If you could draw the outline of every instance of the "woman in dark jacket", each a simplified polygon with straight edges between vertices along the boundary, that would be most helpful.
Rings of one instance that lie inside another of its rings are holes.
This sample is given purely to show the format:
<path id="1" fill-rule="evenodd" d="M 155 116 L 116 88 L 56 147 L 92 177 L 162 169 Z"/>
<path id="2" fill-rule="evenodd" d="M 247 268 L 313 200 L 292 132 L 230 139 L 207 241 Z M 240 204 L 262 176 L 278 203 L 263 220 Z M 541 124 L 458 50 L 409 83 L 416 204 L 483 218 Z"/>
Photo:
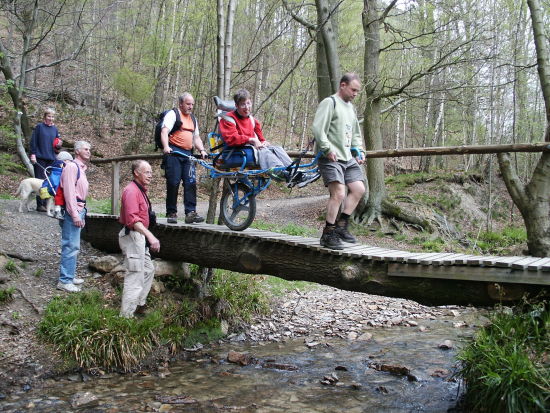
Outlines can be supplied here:
<path id="1" fill-rule="evenodd" d="M 36 125 L 33 132 L 30 145 L 30 159 L 33 164 L 35 177 L 41 179 L 46 179 L 45 168 L 52 165 L 56 159 L 56 155 L 54 149 L 54 140 L 59 137 L 59 133 L 56 127 L 53 123 L 55 118 L 55 111 L 51 108 L 45 108 L 43 116 L 43 122 Z M 46 201 L 37 196 L 37 211 L 46 212 Z"/>

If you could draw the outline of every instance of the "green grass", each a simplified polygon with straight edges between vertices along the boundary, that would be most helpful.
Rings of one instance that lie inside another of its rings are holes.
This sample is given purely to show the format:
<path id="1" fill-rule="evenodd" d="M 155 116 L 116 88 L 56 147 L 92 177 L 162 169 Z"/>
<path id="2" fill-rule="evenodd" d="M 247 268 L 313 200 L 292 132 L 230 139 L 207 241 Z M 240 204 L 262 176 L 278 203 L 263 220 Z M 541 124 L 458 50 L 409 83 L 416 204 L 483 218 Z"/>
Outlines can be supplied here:
<path id="1" fill-rule="evenodd" d="M 13 287 L 9 287 L 4 289 L 0 289 L 0 304 L 3 304 L 13 300 L 13 293 L 15 292 L 15 288 Z"/>
<path id="2" fill-rule="evenodd" d="M 17 265 L 14 261 L 10 259 L 10 260 L 7 261 L 4 267 L 5 270 L 9 272 L 14 274 L 18 274 L 19 273 L 19 269 Z"/>
<path id="3" fill-rule="evenodd" d="M 61 354 L 65 355 L 68 362 L 74 362 L 83 368 L 97 366 L 109 369 L 131 370 L 159 346 L 166 346 L 174 352 L 180 348 L 198 342 L 204 343 L 221 337 L 221 320 L 236 323 L 250 320 L 254 314 L 269 312 L 268 300 L 259 277 L 220 270 L 216 270 L 210 288 L 212 295 L 201 299 L 186 297 L 175 299 L 169 295 L 151 296 L 147 299 L 151 311 L 143 318 L 126 319 L 119 316 L 119 310 L 106 301 L 98 291 L 90 291 L 54 298 L 48 305 L 38 330 L 41 337 L 46 341 L 53 344 Z M 199 269 L 195 266 L 191 266 L 191 274 L 197 275 Z"/>
<path id="4" fill-rule="evenodd" d="M 259 276 L 244 274 L 219 269 L 216 270 L 212 281 L 211 292 L 220 310 L 217 315 L 223 319 L 234 321 L 239 320 L 250 321 L 253 314 L 260 313 L 267 313 L 269 309 L 268 300 L 261 287 L 261 281 Z"/>
<path id="5" fill-rule="evenodd" d="M 480 329 L 475 336 L 459 353 L 458 358 L 461 362 L 461 368 L 458 373 L 465 381 L 467 391 L 465 397 L 467 411 L 480 412 L 510 413 L 517 412 L 550 412 L 550 369 L 548 358 L 550 351 L 550 308 L 547 301 L 537 303 L 526 303 L 509 311 L 501 308 L 490 317 L 490 324 Z"/>
<path id="6" fill-rule="evenodd" d="M 193 346 L 198 343 L 207 343 L 222 338 L 224 335 L 221 329 L 221 325 L 220 321 L 216 318 L 211 318 L 211 319 L 198 323 L 187 335 L 184 339 L 183 344 L 183 348 L 188 348 Z"/>
<path id="7" fill-rule="evenodd" d="M 88 212 L 94 213 L 107 214 L 111 214 L 111 200 L 109 199 L 87 199 L 86 204 L 86 206 L 88 210 Z"/>
<path id="8" fill-rule="evenodd" d="M 278 277 L 272 276 L 264 276 L 262 283 L 272 296 L 279 297 L 292 290 L 309 291 L 317 288 L 317 284 L 311 282 L 301 281 L 288 281 Z"/>
<path id="9" fill-rule="evenodd" d="M 472 245 L 474 242 L 483 254 L 504 254 L 509 249 L 520 244 L 524 244 L 527 240 L 527 236 L 525 228 L 511 227 L 506 227 L 500 232 L 489 231 L 487 232 L 481 232 L 476 240 L 472 240 Z"/>
<path id="10" fill-rule="evenodd" d="M 298 225 L 293 223 L 289 223 L 284 225 L 270 223 L 260 220 L 255 220 L 251 226 L 253 228 L 291 235 L 301 236 L 305 237 L 312 236 L 316 236 L 319 232 L 315 229 Z"/>
<path id="11" fill-rule="evenodd" d="M 433 240 L 429 240 L 425 241 L 421 244 L 422 250 L 429 252 L 440 252 L 444 251 L 446 243 L 440 238 L 437 238 Z"/>
<path id="12" fill-rule="evenodd" d="M 160 311 L 153 312 L 142 319 L 128 319 L 119 317 L 118 310 L 108 307 L 98 291 L 72 294 L 66 297 L 56 297 L 48 305 L 38 330 L 41 337 L 47 341 L 55 345 L 59 352 L 69 358 L 75 360 L 78 365 L 82 367 L 102 366 L 108 368 L 119 368 L 127 371 L 136 365 L 151 352 L 155 345 L 159 343 L 159 338 L 164 325 Z"/>

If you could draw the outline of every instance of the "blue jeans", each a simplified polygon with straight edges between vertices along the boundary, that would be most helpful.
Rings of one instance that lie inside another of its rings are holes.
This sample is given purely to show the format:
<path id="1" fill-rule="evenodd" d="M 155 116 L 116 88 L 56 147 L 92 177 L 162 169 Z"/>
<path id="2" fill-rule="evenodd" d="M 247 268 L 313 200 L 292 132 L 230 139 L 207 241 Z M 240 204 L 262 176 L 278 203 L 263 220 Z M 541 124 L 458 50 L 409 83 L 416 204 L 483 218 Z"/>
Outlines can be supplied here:
<path id="1" fill-rule="evenodd" d="M 64 284 L 72 283 L 75 276 L 76 270 L 77 259 L 80 248 L 80 234 L 82 228 L 74 225 L 72 217 L 67 212 L 61 222 L 60 220 L 61 232 L 61 251 L 60 272 L 59 281 Z M 80 219 L 83 220 L 87 209 L 83 209 L 80 213 Z"/>
<path id="2" fill-rule="evenodd" d="M 164 166 L 165 172 L 167 193 L 166 198 L 166 214 L 177 213 L 177 200 L 180 183 L 183 180 L 183 200 L 185 215 L 196 210 L 196 176 L 194 163 L 184 156 L 173 154 L 175 155 L 164 155 Z M 186 150 L 170 145 L 171 148 L 191 156 L 192 151 Z"/>

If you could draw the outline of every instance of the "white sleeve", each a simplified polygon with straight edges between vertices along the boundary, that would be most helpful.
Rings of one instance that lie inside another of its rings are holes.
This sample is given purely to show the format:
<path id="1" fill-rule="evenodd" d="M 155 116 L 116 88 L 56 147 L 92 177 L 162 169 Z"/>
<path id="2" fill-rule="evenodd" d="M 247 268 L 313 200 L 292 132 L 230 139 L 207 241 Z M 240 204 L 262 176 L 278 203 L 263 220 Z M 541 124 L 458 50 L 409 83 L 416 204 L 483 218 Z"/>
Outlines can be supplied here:
<path id="1" fill-rule="evenodd" d="M 195 126 L 195 130 L 193 134 L 195 136 L 200 136 L 199 132 L 198 121 L 197 121 Z"/>
<path id="2" fill-rule="evenodd" d="M 169 133 L 170 132 L 174 126 L 174 125 L 176 121 L 176 115 L 174 111 L 175 110 L 171 110 L 164 116 L 162 127 L 164 127 L 168 128 Z"/>

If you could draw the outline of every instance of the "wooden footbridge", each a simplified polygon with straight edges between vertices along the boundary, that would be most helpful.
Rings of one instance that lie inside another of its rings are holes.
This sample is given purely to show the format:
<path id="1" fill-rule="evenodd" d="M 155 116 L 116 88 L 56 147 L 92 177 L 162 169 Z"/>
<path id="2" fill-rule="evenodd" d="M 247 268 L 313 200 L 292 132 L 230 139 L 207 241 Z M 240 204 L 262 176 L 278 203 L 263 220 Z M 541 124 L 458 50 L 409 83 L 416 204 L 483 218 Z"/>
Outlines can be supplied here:
<path id="1" fill-rule="evenodd" d="M 459 304 L 486 305 L 517 300 L 524 295 L 550 294 L 550 258 L 517 256 L 509 257 L 467 255 L 452 253 L 420 253 L 395 250 L 366 245 L 352 245 L 341 251 L 330 250 L 319 246 L 319 238 L 306 238 L 253 229 L 238 232 L 230 230 L 224 226 L 205 224 L 167 224 L 165 219 L 159 219 L 158 225 L 152 230 L 161 243 L 161 251 L 155 256 L 167 260 L 187 262 L 203 266 L 224 269 L 246 273 L 274 275 L 284 279 L 311 281 L 343 289 L 387 296 L 407 298 L 429 305 Z M 97 248 L 109 252 L 118 252 L 118 234 L 120 226 L 115 215 L 89 214 L 82 237 Z"/>

